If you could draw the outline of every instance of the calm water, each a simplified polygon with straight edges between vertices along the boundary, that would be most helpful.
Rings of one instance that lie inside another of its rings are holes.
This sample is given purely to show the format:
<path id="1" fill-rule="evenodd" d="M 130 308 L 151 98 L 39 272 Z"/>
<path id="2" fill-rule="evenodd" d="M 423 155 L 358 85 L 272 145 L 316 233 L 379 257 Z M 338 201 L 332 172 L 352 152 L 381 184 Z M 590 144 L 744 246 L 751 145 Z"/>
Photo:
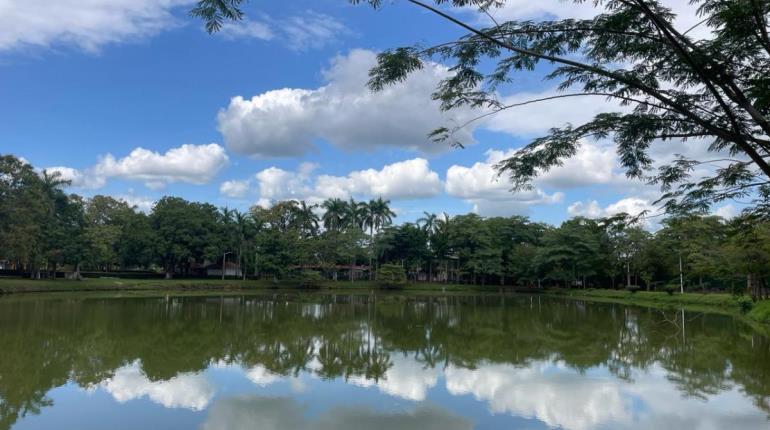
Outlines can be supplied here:
<path id="1" fill-rule="evenodd" d="M 465 429 L 770 429 L 770 340 L 731 318 L 524 296 L 413 297 L 273 294 L 260 296 L 48 299 L 28 297 L 0 298 L 0 429 L 290 429 L 311 430 L 382 429 L 456 430 Z"/>

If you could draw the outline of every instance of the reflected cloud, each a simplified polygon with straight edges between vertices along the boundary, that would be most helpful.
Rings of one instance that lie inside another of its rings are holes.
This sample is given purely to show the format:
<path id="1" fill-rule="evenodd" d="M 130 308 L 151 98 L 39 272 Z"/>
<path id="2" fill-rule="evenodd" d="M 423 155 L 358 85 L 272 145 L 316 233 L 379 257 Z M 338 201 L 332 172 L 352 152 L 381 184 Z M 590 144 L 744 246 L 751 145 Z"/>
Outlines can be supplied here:
<path id="1" fill-rule="evenodd" d="M 539 363 L 527 368 L 519 368 L 509 365 L 484 365 L 475 370 L 452 367 L 446 369 L 446 385 L 449 392 L 454 395 L 472 394 L 476 399 L 488 402 L 490 410 L 495 413 L 507 413 L 530 418 L 536 418 L 552 427 L 562 427 L 569 430 L 588 430 L 607 423 L 629 423 L 632 418 L 632 409 L 630 399 L 622 393 L 617 383 L 609 379 L 597 378 L 577 374 L 558 365 Z"/>
<path id="2" fill-rule="evenodd" d="M 280 429 L 305 430 L 384 430 L 388 429 L 413 430 L 469 430 L 473 428 L 472 423 L 444 409 L 432 406 L 420 406 L 412 411 L 398 412 L 381 412 L 365 407 L 335 407 L 316 417 L 307 417 L 305 407 L 293 399 L 251 396 L 227 398 L 218 401 L 212 406 L 208 419 L 202 426 L 201 430 L 276 430 Z"/>
<path id="3" fill-rule="evenodd" d="M 121 403 L 145 397 L 156 403 L 168 408 L 183 408 L 198 411 L 206 409 L 215 393 L 214 387 L 203 374 L 193 373 L 181 373 L 171 379 L 163 381 L 151 381 L 142 370 L 141 362 L 137 360 L 129 365 L 117 369 L 112 377 L 100 382 L 99 387 L 113 396 L 114 399 Z"/>
<path id="4" fill-rule="evenodd" d="M 367 379 L 362 376 L 350 378 L 349 382 L 362 387 L 368 387 L 375 386 L 381 391 L 387 394 L 408 400 L 417 401 L 425 400 L 427 392 L 430 388 L 436 385 L 439 375 L 439 370 L 424 366 L 424 365 L 402 355 L 394 355 L 391 357 L 393 366 L 388 370 L 383 378 L 378 381 Z"/>
<path id="5" fill-rule="evenodd" d="M 447 391 L 454 395 L 471 395 L 477 400 L 487 402 L 490 412 L 538 419 L 549 426 L 572 430 L 587 430 L 601 428 L 637 430 L 654 428 L 661 430 L 691 429 L 714 430 L 728 428 L 753 429 L 768 429 L 768 421 L 743 394 L 734 388 L 700 400 L 685 397 L 669 379 L 666 371 L 658 366 L 634 376 L 634 383 L 618 380 L 599 368 L 582 375 L 560 363 L 536 362 L 525 368 L 502 364 L 481 365 L 474 370 L 449 366 L 445 372 Z"/>

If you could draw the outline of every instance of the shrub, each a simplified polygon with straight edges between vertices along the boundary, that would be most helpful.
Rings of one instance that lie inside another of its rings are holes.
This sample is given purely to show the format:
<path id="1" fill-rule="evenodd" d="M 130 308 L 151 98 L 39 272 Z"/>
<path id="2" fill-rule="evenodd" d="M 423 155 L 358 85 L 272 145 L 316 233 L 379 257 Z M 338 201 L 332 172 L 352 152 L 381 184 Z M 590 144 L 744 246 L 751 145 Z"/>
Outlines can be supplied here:
<path id="1" fill-rule="evenodd" d="M 737 302 L 739 306 L 741 313 L 747 313 L 751 311 L 754 304 L 753 300 L 749 297 L 743 296 L 737 298 Z"/>
<path id="2" fill-rule="evenodd" d="M 406 274 L 404 268 L 399 265 L 391 264 L 384 264 L 377 270 L 377 280 L 381 286 L 388 288 L 401 288 L 406 284 L 407 280 Z"/>
<path id="3" fill-rule="evenodd" d="M 643 288 L 637 285 L 631 285 L 625 287 L 625 290 L 628 291 L 633 294 L 641 290 Z"/>
<path id="4" fill-rule="evenodd" d="M 314 270 L 301 270 L 297 275 L 295 279 L 299 282 L 299 287 L 304 288 L 320 288 L 320 283 L 324 279 L 322 275 L 318 272 Z"/>
<path id="5" fill-rule="evenodd" d="M 679 284 L 675 284 L 669 283 L 663 287 L 663 291 L 665 291 L 668 295 L 672 295 L 676 292 L 680 290 L 680 288 Z"/>

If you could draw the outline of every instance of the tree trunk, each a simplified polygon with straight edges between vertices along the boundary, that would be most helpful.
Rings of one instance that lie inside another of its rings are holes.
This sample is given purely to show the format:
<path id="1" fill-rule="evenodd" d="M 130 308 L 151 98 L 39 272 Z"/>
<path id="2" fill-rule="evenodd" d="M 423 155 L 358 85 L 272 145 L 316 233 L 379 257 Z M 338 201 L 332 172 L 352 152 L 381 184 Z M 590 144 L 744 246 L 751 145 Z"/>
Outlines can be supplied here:
<path id="1" fill-rule="evenodd" d="M 74 274 L 73 275 L 73 279 L 77 280 L 81 280 L 83 279 L 81 275 L 81 264 L 79 261 L 76 265 Z"/>
<path id="2" fill-rule="evenodd" d="M 631 286 L 631 282 L 630 265 L 630 261 L 626 263 L 627 273 L 627 287 L 629 287 Z"/>
<path id="3" fill-rule="evenodd" d="M 679 257 L 679 265 L 680 285 L 680 294 L 684 294 L 683 270 L 683 265 L 681 253 L 680 251 L 678 255 Z"/>

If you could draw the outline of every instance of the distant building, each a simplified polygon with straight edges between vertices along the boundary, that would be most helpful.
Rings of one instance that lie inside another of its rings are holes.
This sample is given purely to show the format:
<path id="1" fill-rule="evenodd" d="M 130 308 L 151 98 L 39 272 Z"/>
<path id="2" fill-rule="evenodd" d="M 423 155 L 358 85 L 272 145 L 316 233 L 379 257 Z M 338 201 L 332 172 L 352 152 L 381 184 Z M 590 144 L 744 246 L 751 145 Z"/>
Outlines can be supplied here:
<path id="1" fill-rule="evenodd" d="M 225 263 L 225 277 L 242 277 L 242 272 L 240 267 L 236 263 L 230 262 Z M 206 275 L 210 277 L 222 277 L 222 268 L 221 264 L 215 263 L 206 266 Z"/>

